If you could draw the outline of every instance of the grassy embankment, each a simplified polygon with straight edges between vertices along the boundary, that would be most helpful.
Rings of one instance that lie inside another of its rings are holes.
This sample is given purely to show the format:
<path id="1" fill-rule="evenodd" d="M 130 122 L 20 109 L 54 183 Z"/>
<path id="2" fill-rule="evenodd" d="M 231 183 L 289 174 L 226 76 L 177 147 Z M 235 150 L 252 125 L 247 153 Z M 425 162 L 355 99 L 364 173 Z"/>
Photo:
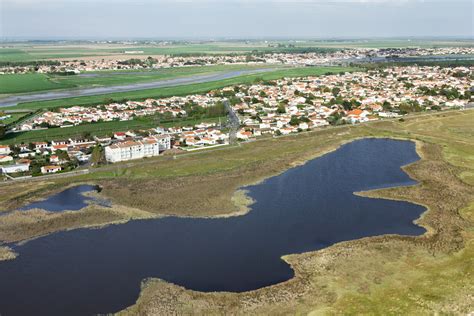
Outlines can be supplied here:
<path id="1" fill-rule="evenodd" d="M 356 126 L 344 126 L 294 136 L 255 142 L 197 154 L 178 156 L 176 160 L 165 156 L 134 163 L 114 165 L 88 175 L 72 178 L 35 182 L 35 186 L 23 182 L 0 187 L 0 203 L 6 209 L 11 209 L 27 201 L 75 183 L 85 182 L 102 184 L 104 194 L 117 205 L 112 210 L 92 207 L 76 212 L 50 214 L 43 212 L 14 213 L 0 217 L 0 239 L 6 241 L 18 241 L 60 230 L 125 221 L 131 218 L 151 217 L 166 214 L 189 216 L 227 216 L 243 211 L 231 201 L 236 189 L 283 171 L 295 165 L 334 149 L 343 143 L 359 137 L 392 137 L 419 140 L 418 150 L 423 160 L 404 168 L 409 174 L 421 183 L 416 186 L 374 191 L 360 194 L 414 201 L 430 208 L 418 222 L 429 229 L 429 233 L 419 237 L 382 236 L 341 243 L 323 250 L 304 254 L 284 256 L 296 272 L 296 277 L 287 282 L 258 290 L 239 294 L 194 292 L 157 280 L 148 280 L 137 303 L 123 314 L 184 314 L 191 311 L 200 314 L 238 313 L 247 314 L 329 313 L 406 314 L 430 314 L 434 312 L 467 313 L 474 308 L 472 283 L 474 246 L 474 154 L 473 127 L 474 111 L 458 111 L 408 118 L 404 122 L 386 121 Z"/>
<path id="2" fill-rule="evenodd" d="M 207 92 L 216 89 L 235 84 L 248 84 L 252 83 L 257 79 L 269 80 L 285 77 L 313 76 L 320 75 L 327 73 L 337 73 L 343 71 L 355 71 L 359 68 L 333 67 L 309 67 L 307 68 L 297 68 L 273 71 L 264 73 L 240 76 L 234 78 L 211 82 L 171 87 L 144 90 L 104 95 L 57 100 L 26 103 L 14 107 L 4 108 L 9 110 L 22 109 L 31 109 L 52 108 L 64 106 L 98 104 L 109 98 L 116 100 L 129 99 L 133 99 L 156 98 Z M 76 136 L 85 131 L 102 135 L 109 133 L 119 128 L 127 128 L 131 129 L 146 128 L 152 127 L 157 125 L 157 121 L 144 119 L 140 121 L 116 122 L 108 122 L 78 126 L 62 129 L 54 129 L 39 131 L 32 131 L 8 134 L 0 142 L 6 144 L 37 141 L 41 141 L 57 135 Z"/>
<path id="3" fill-rule="evenodd" d="M 186 77 L 194 75 L 206 75 L 235 70 L 249 70 L 276 67 L 269 65 L 216 65 L 214 66 L 207 66 L 185 67 L 151 70 L 128 70 L 106 71 L 87 72 L 88 75 L 97 75 L 93 76 L 70 75 L 66 76 L 61 75 L 32 73 L 26 74 L 9 74 L 0 76 L 0 94 L 11 94 L 54 90 L 68 88 L 80 88 L 104 86 L 121 85 Z"/>

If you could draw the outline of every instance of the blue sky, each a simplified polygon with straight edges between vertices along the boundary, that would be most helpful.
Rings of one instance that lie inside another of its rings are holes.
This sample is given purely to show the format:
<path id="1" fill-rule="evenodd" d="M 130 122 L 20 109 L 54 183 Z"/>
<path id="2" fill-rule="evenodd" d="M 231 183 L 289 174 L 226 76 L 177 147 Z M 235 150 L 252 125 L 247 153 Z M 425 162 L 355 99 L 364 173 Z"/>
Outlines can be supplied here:
<path id="1" fill-rule="evenodd" d="M 183 0 L 179 1 L 159 0 L 0 0 L 0 37 L 47 38 L 215 38 L 224 37 L 247 38 L 278 37 L 323 38 L 344 37 L 412 37 L 431 36 L 442 37 L 451 36 L 474 37 L 473 0 L 295 0 Z"/>

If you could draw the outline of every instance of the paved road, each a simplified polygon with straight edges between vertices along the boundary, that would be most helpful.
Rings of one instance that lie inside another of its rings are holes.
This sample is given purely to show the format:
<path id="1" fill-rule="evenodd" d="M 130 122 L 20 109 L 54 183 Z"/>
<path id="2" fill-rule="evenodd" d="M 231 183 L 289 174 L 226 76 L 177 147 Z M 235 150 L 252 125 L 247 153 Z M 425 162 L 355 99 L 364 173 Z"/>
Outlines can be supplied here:
<path id="1" fill-rule="evenodd" d="M 191 84 L 202 83 L 227 79 L 245 75 L 273 71 L 277 70 L 277 68 L 263 68 L 261 69 L 245 70 L 222 72 L 214 74 L 200 75 L 196 75 L 187 77 L 164 80 L 160 80 L 147 82 L 113 86 L 63 90 L 57 91 L 48 91 L 29 94 L 18 95 L 0 98 L 0 107 L 13 106 L 23 102 L 27 102 L 51 100 L 75 97 L 100 95 L 113 93 L 135 91 L 140 90 L 175 86 Z"/>
<path id="2" fill-rule="evenodd" d="M 230 129 L 229 134 L 229 143 L 231 144 L 235 144 L 237 140 L 236 134 L 240 126 L 240 121 L 237 115 L 234 110 L 230 104 L 230 102 L 226 100 L 225 102 L 224 100 L 224 104 L 228 112 L 229 120 L 229 125 Z"/>

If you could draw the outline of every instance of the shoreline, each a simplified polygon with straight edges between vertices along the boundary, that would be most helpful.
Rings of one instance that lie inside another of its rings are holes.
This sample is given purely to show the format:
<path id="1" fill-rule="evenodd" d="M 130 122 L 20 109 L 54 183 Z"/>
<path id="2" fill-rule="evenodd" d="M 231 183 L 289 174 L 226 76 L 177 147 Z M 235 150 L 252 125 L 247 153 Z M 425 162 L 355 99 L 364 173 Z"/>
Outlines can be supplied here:
<path id="1" fill-rule="evenodd" d="M 436 216 L 435 211 L 430 203 L 421 203 L 413 195 L 401 197 L 396 195 L 391 196 L 386 193 L 392 191 L 398 192 L 408 190 L 412 191 L 416 188 L 426 189 L 427 186 L 417 172 L 413 170 L 431 161 L 424 151 L 429 147 L 435 145 L 408 138 L 393 137 L 392 139 L 413 141 L 420 159 L 407 165 L 401 166 L 401 168 L 410 178 L 419 182 L 415 185 L 376 189 L 368 191 L 358 192 L 354 192 L 354 194 L 369 198 L 373 198 L 388 199 L 407 202 L 423 206 L 427 209 L 413 222 L 417 225 L 426 229 L 426 232 L 417 236 L 405 236 L 394 234 L 366 237 L 359 239 L 341 242 L 319 250 L 307 252 L 299 254 L 289 254 L 281 257 L 291 268 L 294 272 L 294 276 L 288 280 L 272 285 L 254 290 L 241 293 L 222 292 L 208 293 L 199 292 L 187 289 L 181 286 L 172 284 L 157 278 L 147 278 L 142 283 L 142 290 L 135 304 L 118 313 L 120 315 L 127 315 L 132 312 L 134 307 L 141 306 L 140 302 L 148 297 L 146 291 L 152 291 L 159 292 L 161 288 L 168 289 L 172 289 L 173 292 L 184 293 L 188 295 L 209 297 L 227 295 L 233 295 L 239 297 L 243 295 L 259 296 L 268 291 L 278 291 L 282 288 L 288 288 L 299 282 L 303 282 L 305 275 L 301 273 L 300 264 L 301 258 L 315 256 L 322 256 L 336 252 L 341 249 L 350 248 L 357 246 L 365 246 L 374 245 L 386 241 L 394 243 L 406 241 L 410 243 L 418 244 L 434 238 L 440 233 L 433 225 L 433 217 Z M 459 251 L 463 246 L 454 246 L 455 251 Z M 442 157 L 445 164 L 449 167 L 451 165 Z M 371 137 L 374 138 L 392 138 L 390 137 Z"/>
<path id="2" fill-rule="evenodd" d="M 204 292 L 189 289 L 183 286 L 166 281 L 160 278 L 149 277 L 144 279 L 141 286 L 142 290 L 147 287 L 149 282 L 160 282 L 171 285 L 187 292 L 204 293 L 236 294 L 247 293 L 249 294 L 276 287 L 284 286 L 292 282 L 296 282 L 298 272 L 297 268 L 292 261 L 292 257 L 303 255 L 315 255 L 321 252 L 331 251 L 331 248 L 339 246 L 350 246 L 354 243 L 364 242 L 369 243 L 378 239 L 393 238 L 417 238 L 425 236 L 432 233 L 432 228 L 422 223 L 417 223 L 431 210 L 428 206 L 419 204 L 409 199 L 405 199 L 385 198 L 380 192 L 384 190 L 410 187 L 412 186 L 397 186 L 386 188 L 378 188 L 367 191 L 353 192 L 354 195 L 360 196 L 365 198 L 384 199 L 406 202 L 422 206 L 426 209 L 420 215 L 413 223 L 419 226 L 425 228 L 426 231 L 422 234 L 414 236 L 395 234 L 386 234 L 364 237 L 352 240 L 345 240 L 317 250 L 306 251 L 301 253 L 292 253 L 281 256 L 280 259 L 286 263 L 294 273 L 292 277 L 284 281 L 273 284 L 252 290 L 240 292 L 228 292 L 224 291 Z M 323 152 L 312 158 L 295 162 L 295 165 L 279 173 L 267 177 L 247 185 L 243 186 L 246 187 L 260 184 L 266 180 L 279 175 L 289 170 L 303 165 L 315 159 L 317 159 L 325 155 L 336 151 L 345 145 L 363 139 L 385 139 L 403 141 L 409 141 L 415 143 L 415 149 L 420 159 L 414 162 L 399 167 L 411 178 L 419 182 L 414 185 L 421 185 L 420 181 L 414 178 L 415 177 L 404 168 L 417 163 L 424 159 L 421 150 L 423 143 L 417 140 L 386 137 L 382 137 L 361 137 L 343 142 L 333 149 Z M 256 202 L 247 195 L 248 191 L 240 189 L 235 192 L 240 192 L 244 195 L 245 203 L 250 203 L 243 206 L 247 209 L 245 213 L 230 214 L 223 217 L 228 217 L 244 215 L 251 211 L 251 205 Z M 213 218 L 223 218 L 218 216 Z"/>

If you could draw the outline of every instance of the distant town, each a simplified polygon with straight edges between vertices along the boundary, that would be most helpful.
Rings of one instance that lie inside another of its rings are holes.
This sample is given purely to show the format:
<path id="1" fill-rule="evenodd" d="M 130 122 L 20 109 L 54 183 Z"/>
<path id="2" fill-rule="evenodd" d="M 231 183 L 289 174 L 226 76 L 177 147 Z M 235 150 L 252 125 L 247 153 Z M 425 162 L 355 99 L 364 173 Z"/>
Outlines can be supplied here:
<path id="1" fill-rule="evenodd" d="M 138 70 L 198 66 L 245 64 L 285 65 L 294 66 L 312 66 L 375 61 L 379 59 L 400 59 L 413 57 L 444 56 L 453 56 L 474 55 L 474 47 L 449 47 L 445 48 L 419 48 L 385 49 L 360 48 L 354 49 L 345 49 L 316 52 L 288 53 L 252 53 L 244 54 L 188 56 L 157 55 L 145 57 L 142 51 L 123 51 L 131 58 L 103 57 L 98 56 L 85 59 L 49 60 L 41 61 L 34 65 L 30 63 L 23 64 L 22 62 L 0 63 L 0 75 L 30 73 L 50 73 L 77 74 L 105 70 Z"/>

